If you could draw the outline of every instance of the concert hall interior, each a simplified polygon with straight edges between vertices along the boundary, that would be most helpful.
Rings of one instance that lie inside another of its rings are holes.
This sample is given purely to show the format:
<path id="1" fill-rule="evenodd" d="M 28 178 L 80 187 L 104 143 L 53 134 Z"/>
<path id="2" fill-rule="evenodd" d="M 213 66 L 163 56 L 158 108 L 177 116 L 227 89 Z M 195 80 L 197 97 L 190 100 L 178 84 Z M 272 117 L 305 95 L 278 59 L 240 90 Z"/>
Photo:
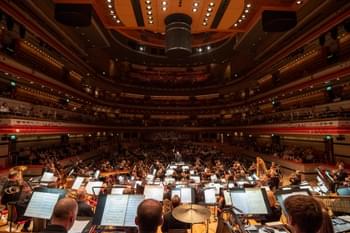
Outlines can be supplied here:
<path id="1" fill-rule="evenodd" d="M 0 0 L 0 232 L 68 232 L 211 233 L 275 232 L 316 233 L 350 232 L 350 0 Z"/>

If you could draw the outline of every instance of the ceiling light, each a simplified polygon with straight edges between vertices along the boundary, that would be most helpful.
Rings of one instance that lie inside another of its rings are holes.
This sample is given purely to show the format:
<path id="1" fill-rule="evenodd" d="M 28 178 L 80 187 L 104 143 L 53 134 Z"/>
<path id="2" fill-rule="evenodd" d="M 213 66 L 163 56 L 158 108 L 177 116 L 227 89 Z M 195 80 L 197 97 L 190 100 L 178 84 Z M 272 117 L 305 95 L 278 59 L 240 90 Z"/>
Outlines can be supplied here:
<path id="1" fill-rule="evenodd" d="M 196 7 L 200 6 L 199 5 L 199 3 L 198 2 L 194 2 L 193 6 L 194 5 Z"/>
<path id="2" fill-rule="evenodd" d="M 296 4 L 300 5 L 301 3 L 302 5 L 302 1 L 297 1 Z"/>
<path id="3" fill-rule="evenodd" d="M 211 46 L 209 45 L 205 48 L 208 50 L 212 49 L 211 48 Z"/>
<path id="4" fill-rule="evenodd" d="M 119 24 L 121 21 L 118 19 L 115 21 Z"/>
<path id="5" fill-rule="evenodd" d="M 210 2 L 209 5 L 210 6 L 212 7 L 216 4 L 214 2 Z"/>
<path id="6" fill-rule="evenodd" d="M 235 22 L 234 27 L 238 27 L 238 24 L 236 23 Z"/>
<path id="7" fill-rule="evenodd" d="M 153 24 L 153 21 L 151 20 L 148 21 L 149 24 Z"/>
<path id="8" fill-rule="evenodd" d="M 204 50 L 201 48 L 196 49 L 199 51 L 197 52 L 202 52 Z"/>
<path id="9" fill-rule="evenodd" d="M 247 8 L 250 8 L 251 6 L 250 2 L 249 4 L 246 5 Z"/>
<path id="10" fill-rule="evenodd" d="M 208 21 L 208 18 L 206 17 L 205 16 L 204 21 Z"/>
<path id="11" fill-rule="evenodd" d="M 116 19 L 116 15 L 113 15 L 113 18 Z"/>
<path id="12" fill-rule="evenodd" d="M 202 24 L 203 26 L 207 26 L 207 22 L 205 20 Z"/>
<path id="13" fill-rule="evenodd" d="M 144 51 L 146 49 L 142 46 L 140 46 L 139 49 L 140 51 Z"/>
<path id="14" fill-rule="evenodd" d="M 197 8 L 193 8 L 192 10 L 193 12 L 197 12 Z"/>
<path id="15" fill-rule="evenodd" d="M 206 14 L 206 17 L 210 17 L 211 15 L 208 11 Z"/>
<path id="16" fill-rule="evenodd" d="M 112 10 L 111 9 L 110 14 L 114 14 L 114 11 Z"/>
<path id="17" fill-rule="evenodd" d="M 164 1 L 162 3 L 163 6 L 167 5 L 167 3 L 168 2 Z"/>
<path id="18" fill-rule="evenodd" d="M 248 13 L 249 11 L 249 9 L 247 9 L 246 8 L 245 13 Z"/>
<path id="19" fill-rule="evenodd" d="M 165 11 L 168 9 L 165 7 L 163 7 L 162 10 Z"/>
<path id="20" fill-rule="evenodd" d="M 209 12 L 212 12 L 213 9 L 210 7 L 206 10 Z"/>
<path id="21" fill-rule="evenodd" d="M 146 8 L 147 10 L 151 10 L 152 9 L 151 5 L 150 5 L 146 6 Z"/>
<path id="22" fill-rule="evenodd" d="M 239 23 L 242 22 L 242 19 L 239 19 L 238 21 Z"/>
<path id="23" fill-rule="evenodd" d="M 147 4 L 151 4 L 151 1 L 150 0 L 146 0 L 145 3 Z"/>
<path id="24" fill-rule="evenodd" d="M 148 11 L 147 14 L 148 15 L 152 15 L 152 11 Z"/>
<path id="25" fill-rule="evenodd" d="M 242 15 L 243 20 L 245 17 L 246 19 L 246 15 Z"/>
<path id="26" fill-rule="evenodd" d="M 153 20 L 153 16 L 148 16 L 149 21 L 150 20 Z"/>
<path id="27" fill-rule="evenodd" d="M 111 3 L 113 1 L 111 0 L 107 0 L 108 3 Z"/>
<path id="28" fill-rule="evenodd" d="M 109 4 L 108 7 L 111 8 L 112 8 L 112 5 Z"/>

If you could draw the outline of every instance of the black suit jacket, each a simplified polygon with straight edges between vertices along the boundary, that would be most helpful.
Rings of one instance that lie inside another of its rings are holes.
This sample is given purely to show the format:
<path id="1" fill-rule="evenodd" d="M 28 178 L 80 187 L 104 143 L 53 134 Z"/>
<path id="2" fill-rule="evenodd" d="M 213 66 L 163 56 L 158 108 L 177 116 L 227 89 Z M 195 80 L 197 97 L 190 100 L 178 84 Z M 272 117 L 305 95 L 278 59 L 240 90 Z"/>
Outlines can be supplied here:
<path id="1" fill-rule="evenodd" d="M 176 220 L 173 216 L 171 211 L 170 211 L 164 215 L 164 220 L 163 224 L 161 228 L 162 232 L 165 233 L 169 231 L 169 229 L 190 229 L 191 227 L 192 226 L 188 223 L 186 223 Z"/>
<path id="2" fill-rule="evenodd" d="M 67 233 L 67 231 L 63 226 L 59 225 L 48 225 L 46 229 L 40 233 Z"/>
<path id="3" fill-rule="evenodd" d="M 92 207 L 89 205 L 84 201 L 80 201 L 76 202 L 78 203 L 78 212 L 77 216 L 82 217 L 93 217 L 94 215 L 93 210 L 92 212 Z"/>

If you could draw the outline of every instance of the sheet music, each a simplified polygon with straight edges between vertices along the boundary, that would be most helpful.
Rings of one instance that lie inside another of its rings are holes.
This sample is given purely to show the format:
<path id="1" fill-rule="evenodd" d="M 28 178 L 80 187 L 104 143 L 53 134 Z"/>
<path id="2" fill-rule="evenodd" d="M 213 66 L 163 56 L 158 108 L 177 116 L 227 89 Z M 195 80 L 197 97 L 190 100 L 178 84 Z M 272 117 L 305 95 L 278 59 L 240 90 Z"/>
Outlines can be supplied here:
<path id="1" fill-rule="evenodd" d="M 181 188 L 181 196 L 180 196 L 182 204 L 183 203 L 192 203 L 192 189 L 190 188 Z"/>
<path id="2" fill-rule="evenodd" d="M 55 182 L 57 180 L 57 176 L 56 178 L 53 173 L 49 172 L 44 172 L 44 174 L 42 176 L 40 181 L 43 182 Z"/>
<path id="3" fill-rule="evenodd" d="M 58 201 L 59 195 L 58 193 L 53 193 L 37 192 L 33 192 L 31 199 L 28 205 L 24 214 L 24 216 L 37 218 L 46 219 L 50 219 L 53 212 L 54 207 Z"/>
<path id="4" fill-rule="evenodd" d="M 111 190 L 111 194 L 115 194 L 122 195 L 124 191 L 124 188 L 112 188 Z"/>
<path id="5" fill-rule="evenodd" d="M 208 204 L 215 204 L 216 202 L 216 190 L 213 188 L 209 188 L 211 189 L 205 189 L 204 191 L 204 195 L 205 203 Z"/>
<path id="6" fill-rule="evenodd" d="M 172 198 L 176 195 L 181 198 L 181 189 L 173 189 L 171 192 L 171 198 Z"/>
<path id="7" fill-rule="evenodd" d="M 71 189 L 75 190 L 79 189 L 84 180 L 84 177 L 79 177 L 80 176 L 76 177 L 76 178 L 73 184 Z"/>
<path id="8" fill-rule="evenodd" d="M 100 187 L 104 184 L 103 183 L 102 181 L 89 181 L 85 188 L 87 193 L 91 195 L 99 195 L 100 191 L 101 188 L 94 188 L 93 190 L 93 187 Z"/>
<path id="9" fill-rule="evenodd" d="M 137 208 L 140 203 L 144 200 L 144 197 L 141 195 L 129 195 L 129 198 L 126 212 L 124 222 L 124 226 L 129 227 L 135 227 L 135 219 L 137 212 Z"/>
<path id="10" fill-rule="evenodd" d="M 128 196 L 126 195 L 107 195 L 105 205 L 101 221 L 101 225 L 104 226 L 123 226 L 124 222 L 124 219 L 127 207 L 128 201 Z"/>
<path id="11" fill-rule="evenodd" d="M 232 203 L 230 193 L 226 190 L 223 191 L 225 201 L 225 205 L 228 206 L 232 206 Z"/>
<path id="12" fill-rule="evenodd" d="M 156 185 L 145 185 L 144 192 L 145 199 L 154 199 L 159 201 L 163 201 L 164 192 L 164 188 L 162 186 Z"/>
<path id="13" fill-rule="evenodd" d="M 268 214 L 268 209 L 267 211 L 266 203 L 263 196 L 261 189 L 251 189 L 247 188 L 246 191 L 246 198 L 248 206 L 249 212 L 247 213 L 256 214 Z"/>
<path id="14" fill-rule="evenodd" d="M 297 192 L 293 192 L 284 194 L 281 195 L 282 199 L 283 203 L 287 197 L 295 195 L 304 195 L 309 196 L 309 193 L 306 191 L 295 191 Z"/>
<path id="15" fill-rule="evenodd" d="M 240 210 L 244 213 L 248 213 L 248 205 L 246 197 L 246 193 L 243 191 L 241 192 L 231 192 L 231 195 L 232 205 Z M 233 211 L 237 214 L 242 214 L 239 211 L 235 210 Z"/>
<path id="16" fill-rule="evenodd" d="M 190 176 L 190 179 L 194 181 L 194 182 L 198 184 L 199 182 L 200 184 L 200 176 Z"/>
<path id="17" fill-rule="evenodd" d="M 79 233 L 83 232 L 84 228 L 88 225 L 89 221 L 90 220 L 75 220 L 74 224 L 73 225 L 69 231 L 67 232 L 70 233 Z"/>

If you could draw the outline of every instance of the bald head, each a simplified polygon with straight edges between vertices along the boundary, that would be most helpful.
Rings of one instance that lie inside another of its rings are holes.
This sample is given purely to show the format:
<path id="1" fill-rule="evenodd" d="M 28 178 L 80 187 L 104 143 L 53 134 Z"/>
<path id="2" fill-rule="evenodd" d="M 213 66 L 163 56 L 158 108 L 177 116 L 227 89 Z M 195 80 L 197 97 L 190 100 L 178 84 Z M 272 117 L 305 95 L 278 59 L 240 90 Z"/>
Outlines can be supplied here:
<path id="1" fill-rule="evenodd" d="M 137 211 L 137 215 L 135 220 L 136 226 L 137 224 L 139 228 L 139 232 L 155 232 L 157 231 L 157 227 L 162 224 L 162 207 L 159 201 L 158 201 L 151 199 L 146 199 L 139 204 Z"/>
<path id="2" fill-rule="evenodd" d="M 74 199 L 70 198 L 62 198 L 56 203 L 51 221 L 52 225 L 53 224 L 61 225 L 65 227 L 67 231 L 71 228 L 76 218 L 78 210 L 78 206 L 76 201 Z"/>

